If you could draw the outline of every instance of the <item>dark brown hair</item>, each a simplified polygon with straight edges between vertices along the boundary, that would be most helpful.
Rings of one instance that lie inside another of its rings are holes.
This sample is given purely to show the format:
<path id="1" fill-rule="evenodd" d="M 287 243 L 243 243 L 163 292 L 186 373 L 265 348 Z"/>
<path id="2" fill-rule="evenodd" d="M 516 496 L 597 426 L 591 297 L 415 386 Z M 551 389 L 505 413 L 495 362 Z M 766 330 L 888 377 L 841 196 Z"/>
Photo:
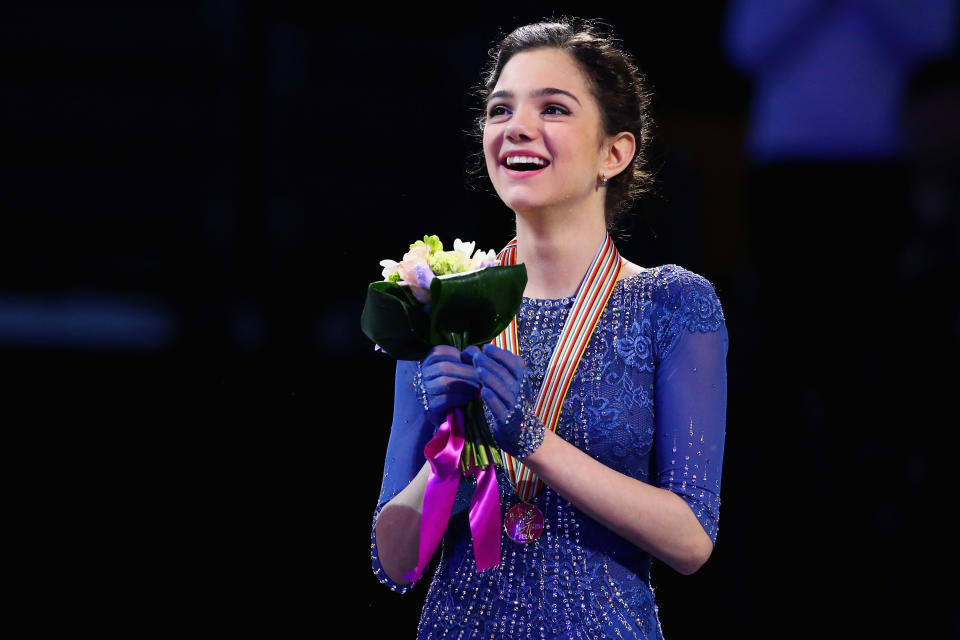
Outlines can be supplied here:
<path id="1" fill-rule="evenodd" d="M 653 121 L 649 111 L 652 95 L 649 91 L 647 79 L 634 63 L 631 55 L 622 48 L 620 39 L 615 36 L 609 26 L 597 20 L 561 17 L 519 27 L 507 35 L 488 51 L 489 59 L 483 71 L 481 84 L 474 87 L 470 93 L 480 99 L 482 113 L 475 119 L 471 136 L 480 143 L 480 151 L 474 155 L 477 161 L 469 172 L 473 177 L 486 173 L 482 144 L 486 113 L 486 102 L 507 62 L 519 52 L 542 48 L 557 48 L 570 54 L 583 74 L 600 111 L 602 135 L 608 137 L 627 130 L 634 135 L 636 146 L 634 157 L 623 171 L 608 180 L 604 207 L 607 228 L 613 230 L 621 215 L 630 209 L 637 197 L 650 190 L 654 175 L 646 170 L 646 153 L 652 138 Z"/>

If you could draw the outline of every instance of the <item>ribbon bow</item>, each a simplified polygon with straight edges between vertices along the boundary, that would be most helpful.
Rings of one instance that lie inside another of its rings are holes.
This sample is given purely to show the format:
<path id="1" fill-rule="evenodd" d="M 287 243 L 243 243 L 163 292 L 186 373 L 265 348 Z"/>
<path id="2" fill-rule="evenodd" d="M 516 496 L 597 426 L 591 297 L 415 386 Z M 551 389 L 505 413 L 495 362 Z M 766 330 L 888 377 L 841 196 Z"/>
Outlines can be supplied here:
<path id="1" fill-rule="evenodd" d="M 431 559 L 447 527 L 461 477 L 459 463 L 465 440 L 464 420 L 461 408 L 456 408 L 448 414 L 435 435 L 424 448 L 424 454 L 431 467 L 425 490 L 421 519 L 419 549 L 417 566 L 402 577 L 413 583 L 417 582 Z M 476 487 L 470 504 L 469 519 L 477 568 L 480 572 L 498 565 L 500 561 L 501 522 L 499 496 L 495 467 L 492 463 L 484 470 L 474 464 L 466 473 L 477 476 Z"/>

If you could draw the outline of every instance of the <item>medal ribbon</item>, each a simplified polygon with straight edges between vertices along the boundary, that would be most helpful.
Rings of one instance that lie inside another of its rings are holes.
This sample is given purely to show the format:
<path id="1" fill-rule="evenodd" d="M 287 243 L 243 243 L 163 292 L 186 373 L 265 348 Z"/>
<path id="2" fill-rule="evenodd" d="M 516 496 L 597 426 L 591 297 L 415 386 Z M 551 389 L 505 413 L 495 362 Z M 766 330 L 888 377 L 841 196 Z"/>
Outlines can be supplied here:
<path id="1" fill-rule="evenodd" d="M 608 232 L 580 286 L 548 365 L 544 379 L 538 394 L 535 411 L 545 428 L 555 432 L 565 398 L 582 355 L 617 281 L 621 266 L 621 258 Z M 501 450 L 505 470 L 521 499 L 526 502 L 538 494 L 544 485 L 542 480 L 520 461 Z M 493 341 L 496 346 L 519 355 L 519 344 L 517 336 L 517 321 L 515 316 L 507 328 Z M 517 238 L 513 238 L 497 256 L 501 265 L 515 265 Z"/>

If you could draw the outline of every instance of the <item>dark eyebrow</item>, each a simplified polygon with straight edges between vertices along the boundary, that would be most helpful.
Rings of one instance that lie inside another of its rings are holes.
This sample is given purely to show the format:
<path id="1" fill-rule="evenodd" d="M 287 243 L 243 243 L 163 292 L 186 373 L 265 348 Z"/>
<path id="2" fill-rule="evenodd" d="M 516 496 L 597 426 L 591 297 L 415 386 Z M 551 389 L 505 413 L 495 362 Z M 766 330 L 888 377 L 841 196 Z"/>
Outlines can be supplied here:
<path id="1" fill-rule="evenodd" d="M 574 100 L 580 105 L 579 101 L 573 93 L 557 88 L 548 87 L 531 91 L 529 95 L 532 97 L 548 96 L 552 95 L 561 94 L 568 96 Z M 513 98 L 514 94 L 510 91 L 504 90 L 500 90 L 491 94 L 488 98 L 487 102 L 499 97 Z"/>

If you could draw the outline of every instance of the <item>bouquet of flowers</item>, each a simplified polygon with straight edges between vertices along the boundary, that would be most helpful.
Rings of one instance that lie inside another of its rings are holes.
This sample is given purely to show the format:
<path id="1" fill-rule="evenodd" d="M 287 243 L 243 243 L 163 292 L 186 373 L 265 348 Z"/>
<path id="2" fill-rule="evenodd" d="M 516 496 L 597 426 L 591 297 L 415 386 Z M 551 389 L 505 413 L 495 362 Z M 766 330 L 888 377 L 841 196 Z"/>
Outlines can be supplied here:
<path id="1" fill-rule="evenodd" d="M 369 284 L 361 321 L 362 329 L 379 349 L 400 360 L 422 360 L 434 345 L 447 344 L 462 350 L 471 345 L 482 345 L 492 340 L 504 330 L 519 310 L 527 277 L 524 265 L 500 266 L 494 251 L 474 251 L 475 243 L 455 239 L 453 251 L 446 251 L 436 234 L 412 243 L 401 261 L 381 260 L 383 280 Z M 466 407 L 464 419 L 465 439 L 459 466 L 464 473 L 476 468 L 485 469 L 492 463 L 500 467 L 500 456 L 492 453 L 496 447 L 485 421 L 480 396 Z"/>

